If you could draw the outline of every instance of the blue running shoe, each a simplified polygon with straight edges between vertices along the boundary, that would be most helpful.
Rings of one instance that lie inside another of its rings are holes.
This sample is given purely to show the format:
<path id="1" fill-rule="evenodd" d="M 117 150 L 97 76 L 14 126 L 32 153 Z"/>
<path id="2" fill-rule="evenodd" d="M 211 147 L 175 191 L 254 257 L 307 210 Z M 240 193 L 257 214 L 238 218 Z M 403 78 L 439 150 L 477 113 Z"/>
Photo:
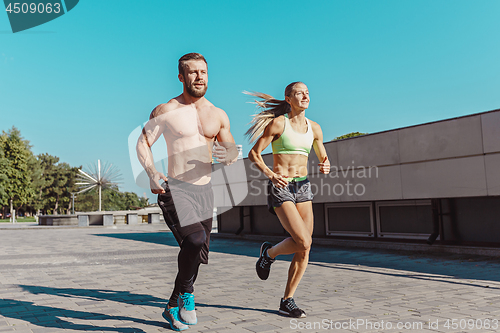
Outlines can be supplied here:
<path id="1" fill-rule="evenodd" d="M 189 327 L 181 322 L 179 316 L 179 309 L 178 307 L 168 309 L 167 307 L 162 314 L 163 318 L 168 321 L 172 329 L 176 331 L 180 331 L 188 329 Z"/>
<path id="2" fill-rule="evenodd" d="M 195 306 L 194 295 L 190 293 L 185 293 L 180 295 L 178 299 L 179 317 L 182 323 L 189 325 L 193 325 L 197 324 L 197 319 L 196 315 Z"/>

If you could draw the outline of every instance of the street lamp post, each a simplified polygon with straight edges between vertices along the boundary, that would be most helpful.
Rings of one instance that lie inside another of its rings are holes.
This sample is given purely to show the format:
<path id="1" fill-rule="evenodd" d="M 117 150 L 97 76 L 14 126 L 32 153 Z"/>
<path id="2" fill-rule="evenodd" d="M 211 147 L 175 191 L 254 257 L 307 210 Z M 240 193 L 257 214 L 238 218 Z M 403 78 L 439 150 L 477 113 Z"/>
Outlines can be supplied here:
<path id="1" fill-rule="evenodd" d="M 75 208 L 74 204 L 75 205 L 74 201 L 75 195 L 77 193 L 71 193 L 72 197 L 72 215 L 76 214 L 75 213 L 75 209 L 74 206 Z"/>

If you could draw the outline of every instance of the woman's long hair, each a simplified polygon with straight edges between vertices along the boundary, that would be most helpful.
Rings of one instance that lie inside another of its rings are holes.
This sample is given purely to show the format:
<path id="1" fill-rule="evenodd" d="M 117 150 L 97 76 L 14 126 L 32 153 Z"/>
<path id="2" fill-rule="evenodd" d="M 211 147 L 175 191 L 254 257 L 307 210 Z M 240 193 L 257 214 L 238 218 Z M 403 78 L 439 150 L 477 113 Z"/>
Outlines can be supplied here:
<path id="1" fill-rule="evenodd" d="M 273 119 L 291 111 L 291 108 L 289 104 L 286 100 L 279 100 L 267 94 L 256 92 L 250 92 L 244 91 L 243 93 L 259 98 L 261 100 L 255 100 L 255 104 L 262 110 L 260 113 L 253 115 L 253 119 L 250 123 L 251 125 L 245 134 L 249 139 L 250 143 L 254 142 L 261 136 L 265 129 Z M 292 82 L 285 89 L 285 96 L 290 96 L 294 86 L 297 84 L 303 82 Z"/>

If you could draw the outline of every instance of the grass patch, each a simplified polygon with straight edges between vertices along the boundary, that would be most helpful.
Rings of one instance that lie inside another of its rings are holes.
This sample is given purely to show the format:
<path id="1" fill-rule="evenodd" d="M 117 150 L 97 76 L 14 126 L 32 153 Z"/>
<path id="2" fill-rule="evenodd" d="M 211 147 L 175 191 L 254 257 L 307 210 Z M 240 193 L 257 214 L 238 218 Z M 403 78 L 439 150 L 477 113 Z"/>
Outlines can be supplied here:
<path id="1" fill-rule="evenodd" d="M 18 217 L 17 220 L 18 223 L 27 222 L 36 222 L 36 221 L 34 217 Z M 10 219 L 6 218 L 8 219 L 0 219 L 0 223 L 10 223 Z"/>

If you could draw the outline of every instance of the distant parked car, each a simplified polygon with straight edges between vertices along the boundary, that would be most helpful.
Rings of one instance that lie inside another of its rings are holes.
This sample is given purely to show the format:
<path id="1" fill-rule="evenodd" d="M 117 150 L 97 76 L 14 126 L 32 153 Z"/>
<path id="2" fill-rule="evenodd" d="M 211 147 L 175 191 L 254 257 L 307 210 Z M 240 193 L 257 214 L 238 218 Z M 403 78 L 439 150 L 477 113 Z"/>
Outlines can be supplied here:
<path id="1" fill-rule="evenodd" d="M 8 212 L 6 215 L 6 218 L 10 218 L 11 216 L 10 212 L 9 214 Z"/>

